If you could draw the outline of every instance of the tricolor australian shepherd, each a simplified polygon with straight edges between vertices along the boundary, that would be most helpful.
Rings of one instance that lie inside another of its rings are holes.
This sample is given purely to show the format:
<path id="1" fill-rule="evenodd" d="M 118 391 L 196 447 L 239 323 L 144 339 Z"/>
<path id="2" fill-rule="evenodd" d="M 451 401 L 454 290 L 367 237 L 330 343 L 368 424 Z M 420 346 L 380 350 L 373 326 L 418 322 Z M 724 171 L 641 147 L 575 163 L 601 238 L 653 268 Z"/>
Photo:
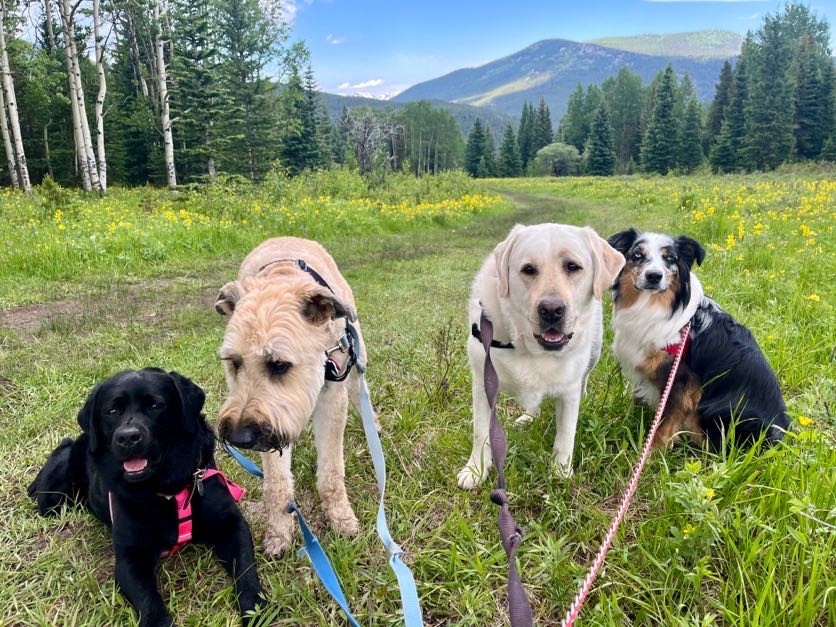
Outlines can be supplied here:
<path id="1" fill-rule="evenodd" d="M 697 241 L 689 237 L 640 232 L 630 229 L 609 237 L 609 243 L 626 257 L 626 263 L 613 287 L 614 310 L 612 322 L 614 333 L 614 352 L 638 399 L 655 408 L 665 385 L 680 341 L 680 331 L 690 319 L 691 327 L 685 350 L 654 445 L 665 446 L 684 432 L 700 445 L 706 441 L 718 449 L 727 435 L 739 445 L 747 445 L 762 436 L 767 444 L 781 440 L 789 422 L 777 379 L 751 333 L 705 295 L 698 279 L 691 271 L 692 265 L 702 263 L 706 253 Z"/>

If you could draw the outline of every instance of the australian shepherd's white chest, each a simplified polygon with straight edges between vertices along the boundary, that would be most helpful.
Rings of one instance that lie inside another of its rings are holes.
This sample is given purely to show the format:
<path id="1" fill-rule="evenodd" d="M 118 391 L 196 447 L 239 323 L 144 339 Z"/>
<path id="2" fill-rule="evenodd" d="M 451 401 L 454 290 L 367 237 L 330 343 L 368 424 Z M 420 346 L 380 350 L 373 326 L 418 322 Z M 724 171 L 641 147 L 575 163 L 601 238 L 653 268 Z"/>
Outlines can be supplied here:
<path id="1" fill-rule="evenodd" d="M 717 449 L 726 437 L 732 435 L 736 444 L 749 444 L 762 436 L 770 443 L 781 439 L 789 421 L 777 379 L 751 333 L 705 295 L 698 279 L 691 271 L 693 264 L 700 265 L 706 256 L 703 247 L 691 237 L 639 232 L 629 229 L 609 237 L 609 244 L 625 255 L 626 263 L 613 286 L 613 349 L 625 375 L 631 382 L 635 397 L 653 408 L 657 405 L 671 368 L 682 328 L 691 320 L 689 339 L 654 444 L 660 447 L 674 441 L 680 433 L 687 433 L 695 442 L 702 443 L 707 439 Z"/>

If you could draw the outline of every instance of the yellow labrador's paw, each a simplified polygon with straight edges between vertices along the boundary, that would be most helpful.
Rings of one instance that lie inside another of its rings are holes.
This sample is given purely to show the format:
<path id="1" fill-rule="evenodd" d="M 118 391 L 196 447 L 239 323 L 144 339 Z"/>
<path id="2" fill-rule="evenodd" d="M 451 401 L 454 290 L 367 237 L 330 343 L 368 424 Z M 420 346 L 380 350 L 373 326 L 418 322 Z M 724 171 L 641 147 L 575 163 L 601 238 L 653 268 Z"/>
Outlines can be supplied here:
<path id="1" fill-rule="evenodd" d="M 571 462 L 571 459 L 565 461 L 561 461 L 554 459 L 552 464 L 553 470 L 556 476 L 563 479 L 568 479 L 572 477 L 574 473 Z"/>
<path id="2" fill-rule="evenodd" d="M 524 412 L 519 417 L 515 419 L 514 424 L 521 427 L 530 424 L 535 418 L 535 416 Z"/>
<path id="3" fill-rule="evenodd" d="M 488 470 L 484 466 L 481 470 L 471 463 L 468 463 L 465 467 L 460 470 L 457 477 L 458 485 L 461 489 L 470 490 L 481 484 L 487 476 Z"/>

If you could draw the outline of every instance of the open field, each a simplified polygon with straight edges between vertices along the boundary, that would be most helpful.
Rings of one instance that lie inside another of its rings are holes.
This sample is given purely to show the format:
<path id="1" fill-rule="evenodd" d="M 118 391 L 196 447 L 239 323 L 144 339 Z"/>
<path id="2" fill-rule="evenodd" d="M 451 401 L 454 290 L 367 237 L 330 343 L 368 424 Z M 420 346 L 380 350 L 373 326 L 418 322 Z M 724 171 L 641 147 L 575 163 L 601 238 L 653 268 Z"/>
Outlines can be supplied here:
<path id="1" fill-rule="evenodd" d="M 106 530 L 82 510 L 68 510 L 56 519 L 41 519 L 24 489 L 55 443 L 77 430 L 75 414 L 94 382 L 120 369 L 152 365 L 179 370 L 207 390 L 206 414 L 213 422 L 225 387 L 217 355 L 223 324 L 211 306 L 218 287 L 235 275 L 242 255 L 266 236 L 288 233 L 315 237 L 330 249 L 354 290 L 370 355 L 369 384 L 380 415 L 388 467 L 387 510 L 393 535 L 403 546 L 415 576 L 428 625 L 507 625 L 504 597 L 505 564 L 487 484 L 470 494 L 457 490 L 455 476 L 470 450 L 470 383 L 465 357 L 465 304 L 471 279 L 483 258 L 516 222 L 554 221 L 593 225 L 604 237 L 629 225 L 692 234 L 709 250 L 700 275 L 710 295 L 752 330 L 778 373 L 795 424 L 784 443 L 766 452 L 706 453 L 685 445 L 651 458 L 631 509 L 581 619 L 587 625 L 827 625 L 836 623 L 836 383 L 835 247 L 836 187 L 830 174 L 722 177 L 495 180 L 476 187 L 469 179 L 450 177 L 433 183 L 400 181 L 370 191 L 351 177 L 272 182 L 263 189 L 195 190 L 175 200 L 158 190 L 116 191 L 100 201 L 54 189 L 48 198 L 0 197 L 3 263 L 0 267 L 0 552 L 0 623 L 15 625 L 129 625 L 134 613 L 112 585 L 112 555 Z M 549 471 L 553 434 L 551 402 L 528 428 L 509 428 L 508 479 L 512 511 L 526 532 L 518 560 L 540 625 L 557 625 L 597 549 L 641 443 L 651 412 L 633 405 L 612 355 L 605 349 L 582 406 L 572 479 L 559 479 Z M 373 527 L 378 494 L 359 419 L 350 421 L 346 441 L 346 485 L 363 530 L 350 540 L 326 530 L 315 494 L 313 440 L 308 432 L 294 452 L 297 499 L 334 563 L 356 616 L 363 625 L 398 625 L 399 594 Z M 180 625 L 225 625 L 238 623 L 230 582 L 205 548 L 192 546 L 162 564 L 162 591 Z M 339 610 L 317 583 L 305 558 L 291 554 L 278 561 L 259 559 L 260 575 L 272 601 L 262 624 L 345 625 Z M 253 524 L 258 554 L 263 527 L 260 486 L 219 453 L 222 467 L 250 489 L 243 510 Z M 501 415 L 514 416 L 515 408 L 506 399 Z"/>

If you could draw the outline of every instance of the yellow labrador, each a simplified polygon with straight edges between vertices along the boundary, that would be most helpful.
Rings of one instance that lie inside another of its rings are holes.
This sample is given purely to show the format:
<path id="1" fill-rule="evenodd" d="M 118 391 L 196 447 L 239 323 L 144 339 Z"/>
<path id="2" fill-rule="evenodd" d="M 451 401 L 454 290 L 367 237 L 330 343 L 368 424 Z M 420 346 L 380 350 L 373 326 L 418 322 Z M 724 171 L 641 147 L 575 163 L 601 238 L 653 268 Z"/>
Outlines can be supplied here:
<path id="1" fill-rule="evenodd" d="M 493 324 L 496 343 L 513 346 L 492 348 L 491 356 L 497 372 L 501 390 L 514 396 L 526 410 L 517 422 L 528 422 L 536 415 L 544 398 L 550 396 L 556 399 L 556 433 L 553 452 L 559 470 L 569 476 L 580 403 L 589 373 L 599 359 L 602 343 L 602 295 L 612 284 L 624 264 L 624 258 L 591 228 L 548 223 L 530 226 L 517 225 L 486 259 L 475 278 L 469 304 L 469 323 L 474 331 L 468 341 L 468 355 L 472 375 L 473 449 L 467 464 L 458 474 L 458 485 L 464 489 L 471 489 L 483 481 L 493 464 L 488 440 L 490 413 L 483 381 L 484 350 L 478 336 L 478 325 L 483 311 Z"/>

